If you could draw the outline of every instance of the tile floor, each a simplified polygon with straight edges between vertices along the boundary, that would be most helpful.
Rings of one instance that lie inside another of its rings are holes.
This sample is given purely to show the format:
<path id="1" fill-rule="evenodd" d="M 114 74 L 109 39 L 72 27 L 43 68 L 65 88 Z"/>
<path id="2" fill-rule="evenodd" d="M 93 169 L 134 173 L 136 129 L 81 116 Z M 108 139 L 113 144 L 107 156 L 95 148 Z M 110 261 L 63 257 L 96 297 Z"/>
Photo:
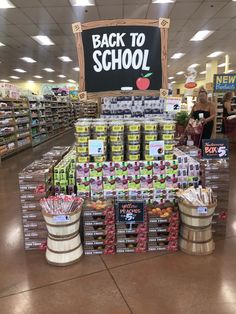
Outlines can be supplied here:
<path id="1" fill-rule="evenodd" d="M 123 254 L 112 256 L 97 256 L 83 257 L 77 264 L 67 267 L 59 268 L 47 265 L 42 252 L 25 252 L 23 246 L 23 239 L 17 175 L 20 170 L 54 145 L 71 145 L 73 141 L 73 131 L 33 149 L 26 151 L 3 162 L 0 167 L 0 296 L 0 314 L 7 314 L 62 314 L 93 314 L 97 313 L 106 314 L 124 314 L 129 313 L 152 314 L 223 314 L 236 313 L 236 212 L 235 208 L 236 200 L 235 188 L 236 184 L 236 146 L 231 156 L 231 179 L 229 213 L 226 235 L 217 238 L 215 251 L 212 255 L 204 257 L 195 257 L 186 255 L 180 252 L 172 253 Z"/>

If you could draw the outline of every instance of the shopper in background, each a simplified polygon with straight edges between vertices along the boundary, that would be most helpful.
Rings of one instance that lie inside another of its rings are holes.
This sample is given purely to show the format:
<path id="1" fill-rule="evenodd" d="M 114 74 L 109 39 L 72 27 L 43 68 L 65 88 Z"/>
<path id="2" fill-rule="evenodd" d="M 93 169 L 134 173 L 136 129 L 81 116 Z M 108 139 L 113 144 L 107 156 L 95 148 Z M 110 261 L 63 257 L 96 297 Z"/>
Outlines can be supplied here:
<path id="1" fill-rule="evenodd" d="M 223 114 L 222 129 L 222 133 L 226 134 L 225 133 L 226 128 L 225 126 L 226 120 L 229 116 L 236 115 L 236 110 L 233 109 L 232 104 L 233 93 L 231 92 L 226 92 L 224 96 L 223 97 L 222 101 L 223 109 Z"/>
<path id="2" fill-rule="evenodd" d="M 203 126 L 202 139 L 210 139 L 212 134 L 214 124 L 214 120 L 216 115 L 216 112 L 214 104 L 208 101 L 208 97 L 207 92 L 203 87 L 200 87 L 198 95 L 198 99 L 195 105 L 193 106 L 190 118 L 201 121 L 201 122 Z"/>

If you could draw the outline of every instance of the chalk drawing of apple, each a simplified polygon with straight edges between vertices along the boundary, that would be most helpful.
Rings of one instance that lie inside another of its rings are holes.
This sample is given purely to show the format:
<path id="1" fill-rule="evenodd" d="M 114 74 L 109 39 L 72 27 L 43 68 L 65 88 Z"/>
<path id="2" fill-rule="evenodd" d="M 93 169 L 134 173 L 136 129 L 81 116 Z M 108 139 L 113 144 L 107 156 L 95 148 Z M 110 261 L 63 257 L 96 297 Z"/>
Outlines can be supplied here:
<path id="1" fill-rule="evenodd" d="M 150 85 L 150 82 L 149 77 L 154 73 L 147 73 L 147 74 L 143 76 L 143 73 L 136 81 L 136 85 L 139 90 L 146 90 L 148 89 Z"/>

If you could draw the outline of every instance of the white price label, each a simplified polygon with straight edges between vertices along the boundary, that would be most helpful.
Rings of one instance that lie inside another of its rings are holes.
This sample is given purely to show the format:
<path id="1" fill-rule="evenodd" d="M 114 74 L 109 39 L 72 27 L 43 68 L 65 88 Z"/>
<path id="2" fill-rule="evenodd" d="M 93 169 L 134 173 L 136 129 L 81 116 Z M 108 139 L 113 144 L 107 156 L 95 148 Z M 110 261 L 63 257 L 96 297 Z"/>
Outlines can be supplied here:
<path id="1" fill-rule="evenodd" d="M 56 215 L 58 216 L 53 216 L 53 222 L 56 223 L 60 223 L 67 222 L 71 220 L 69 215 Z"/>
<path id="2" fill-rule="evenodd" d="M 100 140 L 89 140 L 89 155 L 97 156 L 99 155 L 103 155 L 104 153 L 104 141 Z"/>
<path id="3" fill-rule="evenodd" d="M 208 212 L 208 211 L 207 207 L 198 207 L 197 210 L 199 214 L 207 214 Z"/>
<path id="4" fill-rule="evenodd" d="M 156 157 L 161 156 L 165 155 L 164 154 L 164 141 L 150 141 L 149 146 L 149 152 L 150 156 Z"/>
<path id="5" fill-rule="evenodd" d="M 221 146 L 220 148 L 219 146 L 218 153 L 219 157 L 223 157 L 227 156 L 227 150 L 225 146 Z"/>

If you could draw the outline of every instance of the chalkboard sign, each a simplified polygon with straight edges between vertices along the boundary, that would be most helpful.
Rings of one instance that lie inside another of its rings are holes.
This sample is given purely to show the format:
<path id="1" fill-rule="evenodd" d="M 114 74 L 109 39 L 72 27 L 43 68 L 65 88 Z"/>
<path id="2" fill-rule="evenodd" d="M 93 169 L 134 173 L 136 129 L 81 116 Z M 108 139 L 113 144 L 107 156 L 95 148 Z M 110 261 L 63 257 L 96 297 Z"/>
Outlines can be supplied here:
<path id="1" fill-rule="evenodd" d="M 144 201 L 117 201 L 116 206 L 117 213 L 116 217 L 117 222 L 134 223 L 139 223 L 137 222 L 143 223 L 144 221 L 144 208 L 145 206 Z"/>
<path id="2" fill-rule="evenodd" d="M 215 75 L 214 76 L 214 92 L 218 92 L 235 91 L 236 89 L 236 74 L 217 74 Z"/>
<path id="3" fill-rule="evenodd" d="M 88 93 L 88 98 L 99 96 L 117 96 L 127 92 L 133 95 L 148 95 L 163 88 L 166 89 L 168 85 L 167 74 L 167 40 L 169 24 L 169 19 L 160 19 L 158 20 L 117 20 L 90 22 L 83 24 L 77 23 L 73 24 L 73 28 L 76 38 L 80 70 L 79 85 L 79 91 Z"/>
<path id="4" fill-rule="evenodd" d="M 203 158 L 206 159 L 224 159 L 229 157 L 229 143 L 227 139 L 215 139 L 211 140 L 203 140 Z"/>

